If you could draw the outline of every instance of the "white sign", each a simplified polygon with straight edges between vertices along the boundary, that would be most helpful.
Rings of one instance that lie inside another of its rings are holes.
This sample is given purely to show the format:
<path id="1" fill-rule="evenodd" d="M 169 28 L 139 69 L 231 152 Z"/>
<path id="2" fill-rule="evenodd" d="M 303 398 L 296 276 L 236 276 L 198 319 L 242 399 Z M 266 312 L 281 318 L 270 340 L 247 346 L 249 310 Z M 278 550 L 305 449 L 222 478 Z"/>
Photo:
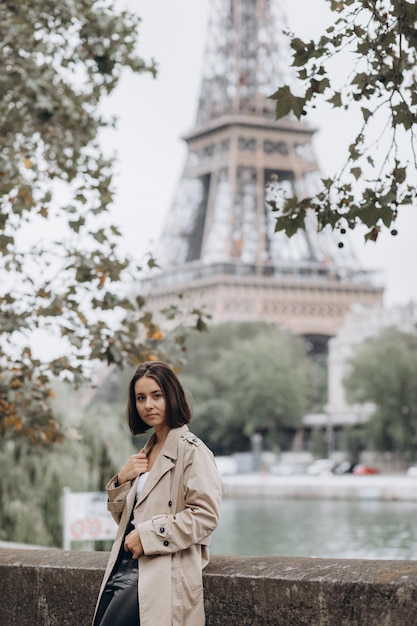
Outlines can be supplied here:
<path id="1" fill-rule="evenodd" d="M 89 492 L 77 493 L 65 488 L 63 496 L 63 548 L 68 551 L 71 545 L 71 541 L 84 541 L 114 539 L 117 529 L 117 525 L 110 514 L 107 510 L 107 494 L 104 492 Z"/>

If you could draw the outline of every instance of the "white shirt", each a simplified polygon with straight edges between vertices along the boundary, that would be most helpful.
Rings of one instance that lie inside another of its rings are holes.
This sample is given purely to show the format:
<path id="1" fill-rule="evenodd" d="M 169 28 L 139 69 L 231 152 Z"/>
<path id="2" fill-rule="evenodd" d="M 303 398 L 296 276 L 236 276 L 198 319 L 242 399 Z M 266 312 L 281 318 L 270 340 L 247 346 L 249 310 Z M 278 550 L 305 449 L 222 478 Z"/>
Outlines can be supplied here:
<path id="1" fill-rule="evenodd" d="M 137 492 L 137 497 L 139 497 L 142 490 L 145 484 L 146 480 L 149 475 L 149 472 L 144 472 L 144 473 L 140 475 L 137 483 L 137 487 L 136 494 Z"/>
<path id="2" fill-rule="evenodd" d="M 137 494 L 136 499 L 138 498 L 143 488 L 147 478 L 150 472 L 146 472 L 140 475 L 137 483 L 136 494 Z M 135 523 L 133 517 L 133 512 L 130 520 L 130 524 L 134 527 L 135 527 Z"/>

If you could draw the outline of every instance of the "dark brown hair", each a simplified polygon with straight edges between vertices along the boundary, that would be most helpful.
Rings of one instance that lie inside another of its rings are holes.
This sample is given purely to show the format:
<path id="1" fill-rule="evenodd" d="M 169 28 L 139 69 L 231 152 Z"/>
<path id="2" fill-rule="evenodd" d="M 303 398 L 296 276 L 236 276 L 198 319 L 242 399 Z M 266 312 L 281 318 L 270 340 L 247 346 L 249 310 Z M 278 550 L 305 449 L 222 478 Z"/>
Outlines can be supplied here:
<path id="1" fill-rule="evenodd" d="M 159 361 L 146 361 L 137 368 L 129 384 L 127 411 L 127 418 L 130 429 L 133 435 L 143 434 L 151 428 L 141 419 L 137 411 L 134 386 L 137 380 L 145 376 L 153 378 L 161 388 L 166 404 L 166 413 L 167 425 L 171 428 L 176 428 L 190 422 L 192 417 L 192 412 L 185 390 L 173 369 L 166 363 Z"/>

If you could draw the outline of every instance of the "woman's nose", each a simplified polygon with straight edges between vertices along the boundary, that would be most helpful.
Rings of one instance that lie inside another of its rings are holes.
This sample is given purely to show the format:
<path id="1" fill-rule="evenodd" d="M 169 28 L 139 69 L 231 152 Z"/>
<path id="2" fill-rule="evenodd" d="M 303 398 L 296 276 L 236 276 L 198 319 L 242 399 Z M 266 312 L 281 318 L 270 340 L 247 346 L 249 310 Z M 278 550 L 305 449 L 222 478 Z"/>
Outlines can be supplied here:
<path id="1" fill-rule="evenodd" d="M 145 407 L 149 407 L 152 406 L 152 397 L 150 396 L 145 399 Z"/>

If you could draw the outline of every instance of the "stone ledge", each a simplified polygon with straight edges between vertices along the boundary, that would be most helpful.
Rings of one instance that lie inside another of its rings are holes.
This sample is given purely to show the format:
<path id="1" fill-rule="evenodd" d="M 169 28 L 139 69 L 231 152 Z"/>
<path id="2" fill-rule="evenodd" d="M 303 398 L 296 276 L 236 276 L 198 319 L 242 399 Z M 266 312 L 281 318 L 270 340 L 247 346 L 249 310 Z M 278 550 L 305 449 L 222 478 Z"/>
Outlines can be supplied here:
<path id="1" fill-rule="evenodd" d="M 417 610 L 417 561 L 378 561 L 296 558 L 284 557 L 250 557 L 214 556 L 204 574 L 207 626 L 415 626 Z M 51 550 L 1 549 L 0 554 L 0 578 L 2 585 L 0 597 L 0 624 L 10 626 L 89 626 L 108 554 L 96 552 L 70 552 Z"/>

